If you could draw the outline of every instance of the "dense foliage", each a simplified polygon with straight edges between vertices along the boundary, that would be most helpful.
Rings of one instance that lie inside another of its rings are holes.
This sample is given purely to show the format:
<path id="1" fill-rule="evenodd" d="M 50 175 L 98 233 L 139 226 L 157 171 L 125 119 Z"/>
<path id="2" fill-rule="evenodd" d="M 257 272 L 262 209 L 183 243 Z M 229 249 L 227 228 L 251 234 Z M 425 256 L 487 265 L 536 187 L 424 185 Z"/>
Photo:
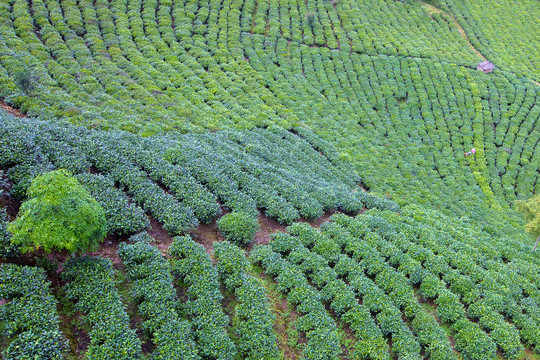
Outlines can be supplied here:
<path id="1" fill-rule="evenodd" d="M 122 243 L 119 248 L 118 253 L 127 269 L 128 275 L 131 282 L 131 292 L 138 305 L 139 312 L 144 319 L 143 329 L 153 336 L 153 341 L 156 346 L 151 355 L 151 360 L 183 359 L 200 360 L 191 333 L 191 326 L 189 322 L 180 320 L 177 311 L 178 298 L 172 284 L 173 280 L 170 265 L 161 255 L 158 249 L 143 241 L 138 241 L 133 244 Z"/>
<path id="2" fill-rule="evenodd" d="M 380 199 L 359 189 L 361 179 L 349 164 L 337 158 L 333 147 L 308 130 L 301 130 L 301 137 L 281 128 L 259 129 L 251 131 L 225 131 L 208 134 L 168 135 L 143 138 L 126 133 L 95 131 L 68 125 L 61 126 L 38 120 L 18 120 L 0 113 L 0 165 L 10 167 L 8 174 L 20 190 L 14 194 L 26 194 L 26 186 L 38 174 L 57 168 L 66 168 L 77 174 L 78 179 L 103 206 L 113 233 L 132 234 L 145 228 L 148 223 L 139 207 L 130 204 L 125 192 L 140 207 L 163 224 L 165 229 L 176 236 L 194 228 L 199 222 L 209 222 L 220 213 L 218 198 L 232 211 L 241 211 L 255 218 L 263 208 L 267 215 L 283 223 L 289 224 L 303 216 L 310 218 L 319 217 L 325 210 L 340 209 L 348 213 L 358 213 L 364 206 L 398 210 L 398 206 L 392 201 Z"/>
<path id="3" fill-rule="evenodd" d="M 230 360 L 234 359 L 237 349 L 227 333 L 229 318 L 225 315 L 221 306 L 222 295 L 219 288 L 219 280 L 217 272 L 203 246 L 194 242 L 189 236 L 175 238 L 169 249 L 169 254 L 175 258 L 172 264 L 173 271 L 184 283 L 188 285 L 187 292 L 189 299 L 186 305 L 186 311 L 192 320 L 193 335 L 196 342 L 199 355 L 204 359 L 225 360 Z"/>
<path id="4" fill-rule="evenodd" d="M 335 359 L 340 355 L 341 351 L 336 324 L 322 303 L 321 294 L 311 286 L 301 270 L 283 258 L 280 254 L 273 252 L 271 246 L 256 247 L 252 253 L 252 260 L 256 263 L 260 263 L 268 273 L 275 277 L 278 284 L 278 290 L 287 294 L 287 301 L 296 306 L 298 310 L 302 315 L 295 324 L 296 328 L 306 334 L 307 342 L 301 359 L 313 359 L 325 360 Z M 386 351 L 385 343 L 381 342 L 382 347 L 377 350 Z M 370 353 L 376 356 L 377 351 Z M 363 349 L 368 351 L 371 349 Z"/>
<path id="5" fill-rule="evenodd" d="M 75 303 L 75 310 L 80 312 L 84 315 L 83 320 L 91 329 L 89 333 L 90 343 L 84 358 L 95 360 L 127 360 L 140 359 L 142 354 L 141 343 L 134 329 L 130 329 L 130 319 L 126 312 L 118 291 L 115 286 L 114 271 L 110 260 L 98 257 L 81 257 L 67 262 L 61 275 L 64 280 L 68 281 L 65 287 L 66 297 Z"/>
<path id="6" fill-rule="evenodd" d="M 227 240 L 233 241 L 239 245 L 247 244 L 253 240 L 256 232 L 260 230 L 260 228 L 257 219 L 252 217 L 247 214 L 239 212 L 233 212 L 223 216 L 216 222 L 219 230 Z"/>
<path id="7" fill-rule="evenodd" d="M 104 211 L 100 206 L 67 170 L 57 170 L 37 176 L 32 182 L 28 190 L 28 200 L 22 204 L 18 217 L 7 227 L 12 234 L 11 243 L 21 245 L 21 251 L 25 252 L 41 248 L 46 252 L 66 249 L 73 253 L 82 253 L 96 250 L 108 231 Z"/>
<path id="8" fill-rule="evenodd" d="M 536 60 L 540 55 L 540 51 L 537 45 L 538 38 L 532 35 L 540 33 L 540 24 L 534 14 L 538 12 L 538 4 L 533 0 L 527 0 L 516 2 L 509 2 L 502 0 L 488 0 L 481 3 L 474 1 L 437 0 L 433 2 L 451 12 L 462 25 L 470 39 L 472 44 L 495 63 L 497 67 L 514 72 L 520 75 L 540 82 L 540 73 Z"/>
<path id="9" fill-rule="evenodd" d="M 271 360 L 279 358 L 276 340 L 276 333 L 273 327 L 275 319 L 270 310 L 265 288 L 258 279 L 249 275 L 251 266 L 242 250 L 238 247 L 224 240 L 224 242 L 215 243 L 214 250 L 217 263 L 216 267 L 221 281 L 229 290 L 234 292 L 238 303 L 235 307 L 235 317 L 232 324 L 236 327 L 236 333 L 240 339 L 239 350 L 245 359 L 252 360 Z"/>
<path id="10" fill-rule="evenodd" d="M 320 298 L 343 321 L 348 323 L 363 346 L 356 346 L 358 358 L 388 358 L 388 352 L 375 346 L 386 346 L 383 336 L 392 340 L 392 351 L 402 358 L 421 358 L 421 350 L 434 359 L 455 359 L 447 337 L 453 334 L 457 349 L 464 359 L 496 359 L 496 351 L 500 351 L 506 359 L 520 359 L 523 355 L 524 346 L 530 346 L 536 353 L 540 350 L 538 332 L 540 324 L 536 315 L 539 294 L 535 269 L 538 261 L 521 242 L 508 239 L 499 239 L 459 221 L 453 221 L 439 213 L 412 206 L 403 208 L 402 216 L 392 212 L 370 211 L 355 218 L 335 214 L 319 231 L 306 224 L 297 223 L 287 229 L 290 234 L 277 234 L 269 245 L 257 248 L 252 254 L 253 260 L 262 263 L 268 272 L 274 275 L 281 289 L 286 293 L 297 288 L 305 275 L 321 293 Z M 436 317 L 419 304 L 422 299 L 433 299 Z M 288 276 L 277 270 L 284 266 L 282 261 L 287 261 Z M 308 301 L 311 295 L 307 293 L 299 297 L 299 302 Z M 449 324 L 452 332 L 448 333 L 439 323 Z M 373 348 L 371 355 L 360 353 Z M 355 320 L 361 315 L 364 320 Z"/>
<path id="11" fill-rule="evenodd" d="M 483 2 L 446 0 L 428 1 L 444 11 L 417 1 L 374 0 L 370 1 L 246 1 L 232 0 L 220 3 L 214 1 L 160 2 L 153 0 L 122 0 L 106 1 L 8 0 L 0 9 L 0 64 L 1 98 L 30 114 L 50 119 L 62 119 L 91 128 L 120 129 L 145 135 L 177 130 L 183 132 L 278 125 L 287 129 L 307 127 L 337 147 L 339 157 L 352 160 L 370 189 L 404 203 L 412 202 L 434 206 L 450 215 L 467 216 L 482 226 L 499 228 L 506 233 L 514 232 L 520 221 L 508 207 L 513 200 L 531 197 L 540 187 L 538 168 L 538 85 L 522 77 L 538 78 L 534 64 L 538 53 L 534 35 L 538 32 L 537 1 L 530 0 L 513 3 L 501 0 Z M 30 97 L 16 85 L 15 77 L 22 67 L 28 70 L 37 83 Z M 475 65 L 486 58 L 494 62 L 498 69 L 487 75 L 477 71 Z M 204 222 L 218 210 L 206 204 L 207 196 L 195 217 Z M 283 223 L 297 215 L 281 202 L 273 214 L 283 213 Z M 321 206 L 305 204 L 303 216 L 316 216 Z M 182 220 L 176 230 L 184 230 L 192 220 L 187 214 Z M 472 159 L 462 157 L 472 146 L 478 151 Z M 230 203 L 248 204 L 243 197 L 231 196 Z M 480 51 L 472 49 L 467 39 Z"/>
<path id="12" fill-rule="evenodd" d="M 62 274 L 69 283 L 55 296 L 69 298 L 80 312 L 91 339 L 86 358 L 200 358 L 213 360 L 278 358 L 272 327 L 288 316 L 296 319 L 277 340 L 280 353 L 301 336 L 294 350 L 298 359 L 405 359 L 462 360 L 520 359 L 540 354 L 540 263 L 513 204 L 528 204 L 540 190 L 540 88 L 538 67 L 539 1 L 405 0 L 223 0 L 5 0 L 0 3 L 0 98 L 34 119 L 17 119 L 0 112 L 0 167 L 10 180 L 9 195 L 24 200 L 35 177 L 59 169 L 69 170 L 104 209 L 110 234 L 125 236 L 140 232 L 118 250 L 123 262 L 115 271 L 127 271 L 127 286 L 144 323 L 135 325 L 157 346 L 146 356 L 120 297 L 110 261 L 86 258 L 67 263 Z M 20 348 L 32 356 L 48 343 L 53 359 L 62 349 L 53 297 L 40 270 L 1 266 L 1 276 L 38 289 L 35 296 L 0 286 L 2 331 L 22 322 L 19 302 L 51 320 L 38 331 L 53 329 L 50 337 L 20 329 L 6 337 L 13 358 L 23 358 Z M 241 244 L 250 240 L 260 212 L 289 226 L 288 232 L 274 235 L 269 245 L 254 247 L 249 257 L 269 275 L 256 278 L 242 251 L 227 242 L 214 244 L 214 253 L 186 236 L 176 237 L 165 260 L 145 230 L 158 221 L 171 236 L 190 234 L 200 223 L 210 224 L 224 212 L 232 212 L 219 220 L 222 233 Z M 341 212 L 317 229 L 295 221 L 316 219 L 334 209 Z M 269 313 L 265 287 L 280 291 L 288 302 L 273 298 Z M 492 61 L 497 68 L 487 75 L 475 69 L 482 60 Z M 0 208 L 0 240 L 8 241 L 7 220 Z M 230 221 L 239 213 L 246 214 L 242 222 Z"/>
<path id="13" fill-rule="evenodd" d="M 51 293 L 50 283 L 46 278 L 45 273 L 42 269 L 10 264 L 0 264 L 0 299 L 9 300 L 4 304 L 0 305 L 0 321 L 2 325 L 1 332 L 3 339 L 11 339 L 10 344 L 2 353 L 2 358 L 6 360 L 37 359 L 43 359 L 58 360 L 63 359 L 66 348 L 66 342 L 59 328 L 59 317 L 57 311 L 57 301 Z"/>

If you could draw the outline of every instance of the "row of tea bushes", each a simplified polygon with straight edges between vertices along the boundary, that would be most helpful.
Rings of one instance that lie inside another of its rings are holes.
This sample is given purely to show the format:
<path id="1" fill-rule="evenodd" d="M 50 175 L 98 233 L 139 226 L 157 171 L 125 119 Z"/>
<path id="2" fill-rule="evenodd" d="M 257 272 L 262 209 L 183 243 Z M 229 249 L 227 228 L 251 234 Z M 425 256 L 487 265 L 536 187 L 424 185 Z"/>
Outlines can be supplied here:
<path id="1" fill-rule="evenodd" d="M 171 266 L 161 255 L 157 247 L 151 245 L 144 241 L 140 240 L 132 244 L 120 243 L 118 253 L 126 267 L 131 286 L 131 292 L 138 305 L 139 312 L 144 319 L 142 326 L 145 331 L 152 336 L 153 342 L 156 346 L 151 355 L 151 359 L 182 359 L 199 360 L 202 358 L 197 353 L 196 345 L 191 336 L 191 326 L 189 322 L 180 319 L 177 312 L 178 300 L 173 284 L 173 278 L 171 272 Z"/>
<path id="2" fill-rule="evenodd" d="M 236 333 L 239 338 L 239 351 L 248 359 L 272 360 L 279 357 L 275 329 L 273 328 L 275 319 L 270 309 L 265 287 L 258 279 L 250 275 L 251 265 L 240 248 L 227 241 L 214 243 L 214 252 L 217 262 L 216 267 L 221 281 L 229 291 L 233 292 L 238 302 L 235 308 L 235 315 L 232 325 L 237 324 Z"/>
<path id="3" fill-rule="evenodd" d="M 68 282 L 65 286 L 66 297 L 75 303 L 74 309 L 83 313 L 83 320 L 91 329 L 89 333 L 90 341 L 86 355 L 86 359 L 112 359 L 117 360 L 140 359 L 142 354 L 141 342 L 134 329 L 130 329 L 130 319 L 126 312 L 119 293 L 115 286 L 114 270 L 109 259 L 94 257 L 81 257 L 69 261 L 64 265 L 64 269 L 61 274 L 62 278 Z"/>
<path id="4" fill-rule="evenodd" d="M 0 269 L 0 298 L 6 300 L 6 304 L 0 305 L 0 320 L 3 324 L 1 332 L 3 338 L 11 340 L 8 347 L 2 352 L 3 358 L 7 360 L 24 359 L 45 359 L 58 360 L 63 359 L 68 344 L 59 328 L 60 319 L 57 310 L 57 301 L 51 293 L 51 285 L 43 269 L 11 264 L 1 264 Z"/>
<path id="5" fill-rule="evenodd" d="M 282 223 L 289 224 L 303 216 L 309 219 L 320 217 L 324 211 L 335 209 L 354 214 L 364 207 L 397 210 L 399 206 L 386 199 L 380 199 L 360 189 L 361 179 L 355 170 L 345 160 L 341 160 L 333 147 L 305 128 L 297 131 L 307 139 L 281 128 L 236 131 L 230 130 L 208 134 L 173 134 L 143 138 L 129 133 L 94 131 L 65 124 L 61 126 L 37 120 L 18 120 L 7 115 L 1 115 L 0 141 L 2 145 L 0 165 L 10 168 L 7 173 L 15 185 L 12 193 L 22 199 L 32 179 L 39 174 L 59 168 L 66 168 L 74 173 L 103 206 L 108 215 L 110 233 L 132 234 L 149 226 L 143 210 L 163 224 L 165 229 L 174 235 L 182 234 L 197 226 L 199 222 L 210 222 L 221 213 L 218 197 L 229 209 L 246 213 L 256 218 L 260 209 Z"/>
<path id="6" fill-rule="evenodd" d="M 186 311 L 192 322 L 193 333 L 199 355 L 203 358 L 222 360 L 229 360 L 234 359 L 237 349 L 227 333 L 229 319 L 224 313 L 221 303 L 223 296 L 220 291 L 220 284 L 217 271 L 212 265 L 212 261 L 202 245 L 196 243 L 188 236 L 175 238 L 168 251 L 172 258 L 171 263 L 173 272 L 187 287 L 188 300 L 186 306 Z"/>

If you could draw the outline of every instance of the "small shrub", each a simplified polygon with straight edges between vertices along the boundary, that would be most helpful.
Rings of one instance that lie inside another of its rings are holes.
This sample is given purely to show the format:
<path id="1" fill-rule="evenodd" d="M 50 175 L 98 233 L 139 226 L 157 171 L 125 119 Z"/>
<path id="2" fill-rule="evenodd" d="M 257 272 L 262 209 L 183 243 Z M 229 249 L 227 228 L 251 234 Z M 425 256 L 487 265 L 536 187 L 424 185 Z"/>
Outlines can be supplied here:
<path id="1" fill-rule="evenodd" d="M 308 13 L 306 16 L 307 22 L 310 28 L 313 28 L 315 24 L 315 15 L 312 13 Z"/>
<path id="2" fill-rule="evenodd" d="M 30 95 L 34 89 L 35 87 L 35 81 L 34 77 L 29 69 L 23 69 L 15 74 L 15 78 L 17 86 L 27 94 Z"/>
<path id="3" fill-rule="evenodd" d="M 259 229 L 259 225 L 257 219 L 244 213 L 238 212 L 232 212 L 221 217 L 217 222 L 219 230 L 226 239 L 241 244 L 246 244 L 253 240 L 255 234 Z"/>

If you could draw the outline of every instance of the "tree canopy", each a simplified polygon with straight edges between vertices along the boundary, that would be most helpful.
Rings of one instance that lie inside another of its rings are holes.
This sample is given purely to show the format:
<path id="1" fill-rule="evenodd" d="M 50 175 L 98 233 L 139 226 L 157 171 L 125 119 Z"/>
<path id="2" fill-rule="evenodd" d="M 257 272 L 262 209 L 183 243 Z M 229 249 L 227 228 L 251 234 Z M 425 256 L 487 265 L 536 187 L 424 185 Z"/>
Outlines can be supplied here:
<path id="1" fill-rule="evenodd" d="M 537 195 L 526 201 L 517 201 L 516 203 L 518 210 L 524 214 L 527 222 L 525 226 L 525 230 L 537 238 L 537 239 L 533 248 L 533 252 L 535 250 L 540 240 L 540 195 Z"/>
<path id="2" fill-rule="evenodd" d="M 41 175 L 35 178 L 28 190 L 28 200 L 23 203 L 19 212 L 18 218 L 7 227 L 12 234 L 11 242 L 22 246 L 21 252 L 26 252 L 41 248 L 48 252 L 54 249 L 59 250 L 66 249 L 73 253 L 79 253 L 95 250 L 107 233 L 106 218 L 102 208 L 83 186 L 66 170 L 56 170 Z"/>

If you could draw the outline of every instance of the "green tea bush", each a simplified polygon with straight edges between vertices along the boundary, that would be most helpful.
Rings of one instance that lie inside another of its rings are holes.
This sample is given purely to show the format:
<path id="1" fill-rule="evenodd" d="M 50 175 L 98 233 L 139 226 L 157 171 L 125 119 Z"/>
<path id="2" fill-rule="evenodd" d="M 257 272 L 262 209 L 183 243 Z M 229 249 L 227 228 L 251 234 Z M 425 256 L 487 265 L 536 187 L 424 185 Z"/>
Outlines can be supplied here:
<path id="1" fill-rule="evenodd" d="M 3 263 L 0 267 L 0 298 L 11 300 L 5 304 L 0 306 L 0 319 L 3 323 L 2 336 L 6 339 L 16 337 L 3 352 L 3 358 L 7 360 L 24 359 L 46 359 L 57 360 L 64 359 L 67 344 L 59 327 L 59 317 L 57 311 L 57 302 L 51 292 L 50 285 L 45 273 L 42 269 Z"/>
<path id="2" fill-rule="evenodd" d="M 240 245 L 244 245 L 250 243 L 254 238 L 256 232 L 260 229 L 257 218 L 254 218 L 247 214 L 239 212 L 232 212 L 221 217 L 217 222 L 218 229 L 225 238 Z"/>
<path id="3" fill-rule="evenodd" d="M 131 293 L 137 302 L 139 312 L 144 319 L 142 327 L 152 337 L 156 347 L 152 353 L 151 358 L 155 360 L 162 359 L 184 359 L 199 360 L 195 344 L 191 335 L 191 324 L 187 321 L 181 321 L 176 311 L 178 299 L 172 283 L 171 265 L 163 258 L 157 248 L 148 244 L 146 240 L 141 240 L 143 236 L 139 234 L 130 238 L 135 244 L 120 243 L 118 253 L 127 269 L 129 278 L 132 283 Z"/>
<path id="4" fill-rule="evenodd" d="M 301 270 L 296 266 L 290 263 L 279 254 L 274 252 L 270 246 L 258 246 L 251 252 L 251 259 L 256 263 L 260 263 L 266 270 L 270 274 L 276 277 L 278 285 L 278 290 L 287 293 L 287 300 L 291 303 L 297 306 L 298 310 L 303 314 L 296 322 L 296 327 L 298 330 L 306 333 L 307 343 L 303 353 L 302 359 L 308 360 L 321 359 L 319 360 L 332 359 L 338 357 L 341 351 L 335 323 L 325 309 L 321 301 L 321 297 L 318 291 L 308 284 L 308 282 Z M 363 326 L 362 321 L 358 323 Z"/>
<path id="5" fill-rule="evenodd" d="M 84 313 L 83 321 L 91 328 L 89 334 L 91 342 L 85 355 L 90 359 L 103 360 L 108 359 L 119 360 L 140 359 L 142 354 L 141 343 L 134 329 L 130 329 L 130 320 L 122 302 L 121 296 L 115 286 L 113 263 L 108 259 L 96 257 L 81 257 L 68 261 L 64 266 L 64 270 L 61 275 L 66 282 L 65 289 L 67 298 L 75 302 L 75 310 Z"/>
<path id="6" fill-rule="evenodd" d="M 458 332 L 454 338 L 456 343 L 456 349 L 462 353 L 464 357 L 471 360 L 492 359 L 496 359 L 496 347 L 492 340 L 484 333 L 480 329 L 478 325 L 469 321 L 461 320 L 456 323 L 455 328 Z"/>
<path id="7" fill-rule="evenodd" d="M 192 320 L 193 332 L 199 355 L 203 358 L 210 358 L 224 360 L 234 359 L 237 349 L 227 333 L 227 327 L 230 319 L 224 314 L 221 304 L 223 297 L 220 291 L 218 274 L 203 246 L 194 242 L 189 236 L 175 237 L 169 249 L 169 255 L 173 257 L 172 268 L 175 275 L 188 285 L 187 291 L 189 298 L 185 308 L 188 315 Z"/>
<path id="8" fill-rule="evenodd" d="M 249 359 L 271 360 L 279 356 L 278 352 L 276 334 L 273 327 L 275 319 L 270 309 L 266 289 L 259 280 L 249 275 L 251 266 L 244 253 L 239 247 L 225 241 L 214 243 L 214 249 L 217 262 L 216 266 L 222 281 L 230 291 L 233 291 L 238 301 L 234 311 L 236 315 L 233 323 L 237 322 L 236 334 L 240 337 L 239 350 Z"/>

